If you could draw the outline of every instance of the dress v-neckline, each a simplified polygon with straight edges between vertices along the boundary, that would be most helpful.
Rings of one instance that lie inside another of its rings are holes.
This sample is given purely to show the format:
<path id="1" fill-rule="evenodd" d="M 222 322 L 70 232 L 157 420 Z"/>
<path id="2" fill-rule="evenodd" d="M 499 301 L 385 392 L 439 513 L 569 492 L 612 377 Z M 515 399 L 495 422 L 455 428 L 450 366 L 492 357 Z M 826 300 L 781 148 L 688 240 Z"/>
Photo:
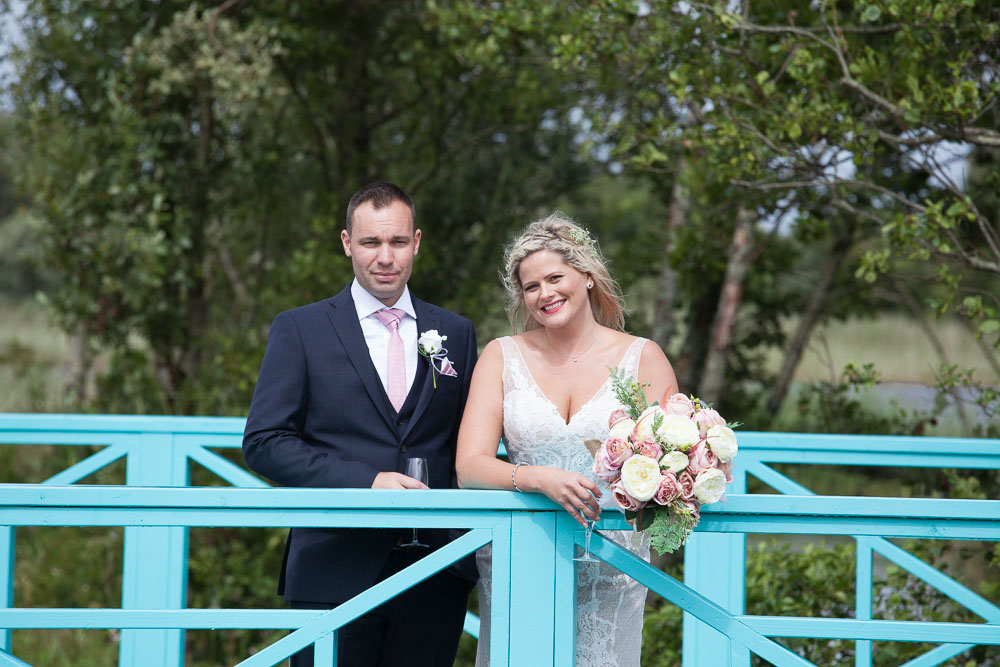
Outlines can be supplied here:
<path id="1" fill-rule="evenodd" d="M 610 375 L 580 407 L 569 417 L 568 421 L 564 421 L 563 417 L 557 406 L 545 393 L 535 379 L 531 370 L 516 340 L 511 336 L 511 341 L 524 368 L 528 377 L 538 393 L 552 409 L 558 418 L 559 422 L 565 427 L 570 427 L 574 419 L 602 394 L 610 381 Z M 633 347 L 641 338 L 637 337 L 629 345 L 615 368 L 619 368 L 628 359 Z"/>

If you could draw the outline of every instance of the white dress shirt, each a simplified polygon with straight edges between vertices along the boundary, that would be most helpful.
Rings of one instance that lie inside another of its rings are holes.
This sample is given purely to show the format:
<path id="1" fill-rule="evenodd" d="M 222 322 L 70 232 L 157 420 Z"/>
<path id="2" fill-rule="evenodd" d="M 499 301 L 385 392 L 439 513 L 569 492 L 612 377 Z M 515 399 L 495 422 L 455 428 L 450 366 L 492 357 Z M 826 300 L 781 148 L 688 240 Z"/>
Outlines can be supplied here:
<path id="1" fill-rule="evenodd" d="M 351 293 L 370 356 L 384 388 L 386 389 L 388 360 L 388 345 L 391 335 L 390 329 L 374 316 L 375 311 L 389 308 L 363 288 L 355 278 L 351 286 Z M 407 395 L 413 383 L 418 360 L 417 345 L 418 336 L 416 315 L 407 286 L 393 307 L 402 310 L 407 314 L 400 321 L 398 330 L 403 342 L 405 366 L 406 388 Z"/>

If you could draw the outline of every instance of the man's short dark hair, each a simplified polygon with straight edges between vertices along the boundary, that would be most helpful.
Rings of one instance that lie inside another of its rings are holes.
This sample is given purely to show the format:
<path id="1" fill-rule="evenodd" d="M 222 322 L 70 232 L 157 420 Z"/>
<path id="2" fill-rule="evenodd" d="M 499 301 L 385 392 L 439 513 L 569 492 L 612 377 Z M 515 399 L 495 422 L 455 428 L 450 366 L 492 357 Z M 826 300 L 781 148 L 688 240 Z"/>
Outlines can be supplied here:
<path id="1" fill-rule="evenodd" d="M 398 201 L 403 203 L 409 207 L 411 213 L 412 231 L 416 231 L 416 215 L 415 208 L 412 198 L 403 190 L 395 184 L 385 181 L 376 181 L 363 187 L 353 195 L 348 205 L 346 217 L 346 229 L 349 235 L 352 230 L 353 216 L 356 209 L 369 201 L 373 208 L 377 210 L 390 206 L 393 202 Z"/>

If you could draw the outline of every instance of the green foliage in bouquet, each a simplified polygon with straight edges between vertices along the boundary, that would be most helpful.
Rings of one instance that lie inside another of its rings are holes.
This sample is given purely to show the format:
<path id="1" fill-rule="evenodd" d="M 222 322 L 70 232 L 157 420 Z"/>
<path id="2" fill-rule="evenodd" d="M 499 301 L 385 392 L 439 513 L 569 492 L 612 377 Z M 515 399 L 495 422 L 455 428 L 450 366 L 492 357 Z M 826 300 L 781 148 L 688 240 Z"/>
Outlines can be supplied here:
<path id="1" fill-rule="evenodd" d="M 630 418 L 637 420 L 644 410 L 649 407 L 643 388 L 650 385 L 640 383 L 626 373 L 624 369 L 616 368 L 609 368 L 612 384 L 612 389 L 618 401 L 626 410 Z"/>
<path id="2" fill-rule="evenodd" d="M 659 511 L 643 513 L 653 516 L 647 527 L 642 528 L 650 538 L 651 547 L 661 556 L 675 551 L 685 544 L 698 520 L 690 512 L 683 503 L 677 502 L 670 506 L 668 512 L 666 506 Z"/>

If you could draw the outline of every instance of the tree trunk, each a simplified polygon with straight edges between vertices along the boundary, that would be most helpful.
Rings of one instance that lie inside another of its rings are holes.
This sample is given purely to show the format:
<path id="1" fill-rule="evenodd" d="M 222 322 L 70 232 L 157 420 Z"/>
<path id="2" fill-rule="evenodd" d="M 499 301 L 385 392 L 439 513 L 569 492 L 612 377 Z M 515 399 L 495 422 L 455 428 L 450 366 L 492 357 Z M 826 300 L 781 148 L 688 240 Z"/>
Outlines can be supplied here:
<path id="1" fill-rule="evenodd" d="M 828 297 L 830 288 L 852 245 L 855 226 L 853 219 L 848 219 L 839 230 L 833 242 L 830 252 L 819 273 L 800 322 L 789 346 L 771 394 L 767 402 L 767 414 L 771 415 L 772 424 L 787 394 L 794 374 Z"/>
<path id="2" fill-rule="evenodd" d="M 205 230 L 211 219 L 211 206 L 209 192 L 212 187 L 211 159 L 214 130 L 213 93 L 210 82 L 201 78 L 197 85 L 198 132 L 195 136 L 194 169 L 203 176 L 188 197 L 192 219 L 188 223 L 190 246 L 182 263 L 189 275 L 187 286 L 173 285 L 169 291 L 175 311 L 182 314 L 184 325 L 169 336 L 164 350 L 154 352 L 160 383 L 163 390 L 167 409 L 170 414 L 188 414 L 192 408 L 191 385 L 198 378 L 205 355 L 204 340 L 208 325 L 208 301 L 207 297 L 209 269 Z"/>
<path id="3" fill-rule="evenodd" d="M 675 232 L 684 225 L 687 219 L 691 203 L 690 194 L 682 184 L 683 176 L 686 169 L 686 162 L 682 159 L 678 167 L 672 188 L 671 201 L 667 217 L 666 238 L 662 252 L 662 263 L 657 288 L 653 319 L 651 327 L 651 337 L 662 349 L 667 350 L 674 332 L 676 320 L 674 310 L 677 288 L 677 275 L 670 262 L 669 257 Z"/>
<path id="4" fill-rule="evenodd" d="M 68 337 L 68 353 L 66 361 L 63 367 L 63 377 L 67 378 L 65 387 L 67 400 L 62 408 L 68 411 L 85 411 L 88 400 L 87 391 L 88 379 L 93 361 L 94 354 L 86 336 L 78 331 Z"/>
<path id="5" fill-rule="evenodd" d="M 714 403 L 719 399 L 725 386 L 725 376 L 729 349 L 737 313 L 741 304 L 745 280 L 752 257 L 752 228 L 754 220 L 752 211 L 742 206 L 737 211 L 736 225 L 729 249 L 726 271 L 710 335 L 707 355 L 697 395 L 708 403 Z"/>
<path id="6" fill-rule="evenodd" d="M 672 362 L 678 383 L 678 391 L 685 393 L 694 393 L 697 388 L 698 380 L 703 368 L 708 349 L 708 338 L 704 332 L 710 331 L 716 311 L 721 287 L 717 285 L 711 285 L 703 295 L 692 303 L 687 318 L 688 328 L 683 341 L 680 352 Z"/>

